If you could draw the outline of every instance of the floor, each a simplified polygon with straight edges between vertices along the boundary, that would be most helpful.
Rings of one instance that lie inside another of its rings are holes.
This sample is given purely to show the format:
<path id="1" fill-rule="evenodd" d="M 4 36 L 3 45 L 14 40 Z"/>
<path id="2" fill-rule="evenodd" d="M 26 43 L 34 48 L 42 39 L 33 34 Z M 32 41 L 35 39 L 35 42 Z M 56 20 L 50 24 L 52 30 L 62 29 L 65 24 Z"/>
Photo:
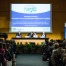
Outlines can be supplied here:
<path id="1" fill-rule="evenodd" d="M 20 54 L 22 55 L 18 55 L 16 59 L 16 66 L 48 66 L 48 61 L 42 61 L 42 55 L 38 54 Z"/>

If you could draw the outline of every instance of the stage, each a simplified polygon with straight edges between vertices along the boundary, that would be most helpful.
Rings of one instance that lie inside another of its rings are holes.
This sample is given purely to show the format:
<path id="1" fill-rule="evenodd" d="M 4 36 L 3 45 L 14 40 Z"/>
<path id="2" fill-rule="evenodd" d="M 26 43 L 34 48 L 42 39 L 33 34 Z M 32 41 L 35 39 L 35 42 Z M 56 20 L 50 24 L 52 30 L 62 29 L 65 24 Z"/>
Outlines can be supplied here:
<path id="1" fill-rule="evenodd" d="M 35 42 L 35 44 L 42 44 L 40 43 L 44 42 L 50 38 L 11 38 L 17 43 L 20 42 L 18 43 L 22 42 L 22 44 L 25 44 L 26 42 L 30 43 L 28 42 Z"/>

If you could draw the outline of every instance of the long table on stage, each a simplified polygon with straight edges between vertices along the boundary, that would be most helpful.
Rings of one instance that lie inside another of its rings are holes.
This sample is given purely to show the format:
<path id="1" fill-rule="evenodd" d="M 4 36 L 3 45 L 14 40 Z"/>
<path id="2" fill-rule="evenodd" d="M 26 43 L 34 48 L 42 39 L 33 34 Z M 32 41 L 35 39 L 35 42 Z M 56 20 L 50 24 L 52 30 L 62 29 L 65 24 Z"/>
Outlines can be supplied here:
<path id="1" fill-rule="evenodd" d="M 20 42 L 18 43 L 22 42 L 22 44 L 25 44 L 27 42 L 35 42 L 35 44 L 42 44 L 40 43 L 44 42 L 50 38 L 11 38 L 17 43 Z"/>

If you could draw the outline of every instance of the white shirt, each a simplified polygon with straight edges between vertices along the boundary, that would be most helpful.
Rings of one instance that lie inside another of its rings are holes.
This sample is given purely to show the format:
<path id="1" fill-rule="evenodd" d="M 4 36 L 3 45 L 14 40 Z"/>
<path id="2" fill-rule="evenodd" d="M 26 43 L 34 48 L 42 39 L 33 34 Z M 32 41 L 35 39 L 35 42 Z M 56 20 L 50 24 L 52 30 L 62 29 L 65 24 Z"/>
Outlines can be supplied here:
<path id="1" fill-rule="evenodd" d="M 33 36 L 33 38 L 38 38 L 38 35 L 35 33 Z"/>
<path id="2" fill-rule="evenodd" d="M 41 37 L 40 35 L 40 38 L 45 38 L 45 34 L 43 33 Z"/>

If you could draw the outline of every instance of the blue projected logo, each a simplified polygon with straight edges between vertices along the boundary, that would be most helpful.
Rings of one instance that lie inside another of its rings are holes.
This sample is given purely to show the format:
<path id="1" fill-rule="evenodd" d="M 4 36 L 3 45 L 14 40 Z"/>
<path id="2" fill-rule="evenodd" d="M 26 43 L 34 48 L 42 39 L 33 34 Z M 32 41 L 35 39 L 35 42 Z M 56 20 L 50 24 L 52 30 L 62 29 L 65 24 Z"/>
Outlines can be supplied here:
<path id="1" fill-rule="evenodd" d="M 37 11 L 37 8 L 33 5 L 27 5 L 24 9 L 24 10 L 27 14 L 28 11 L 28 13 L 32 13 Z"/>

